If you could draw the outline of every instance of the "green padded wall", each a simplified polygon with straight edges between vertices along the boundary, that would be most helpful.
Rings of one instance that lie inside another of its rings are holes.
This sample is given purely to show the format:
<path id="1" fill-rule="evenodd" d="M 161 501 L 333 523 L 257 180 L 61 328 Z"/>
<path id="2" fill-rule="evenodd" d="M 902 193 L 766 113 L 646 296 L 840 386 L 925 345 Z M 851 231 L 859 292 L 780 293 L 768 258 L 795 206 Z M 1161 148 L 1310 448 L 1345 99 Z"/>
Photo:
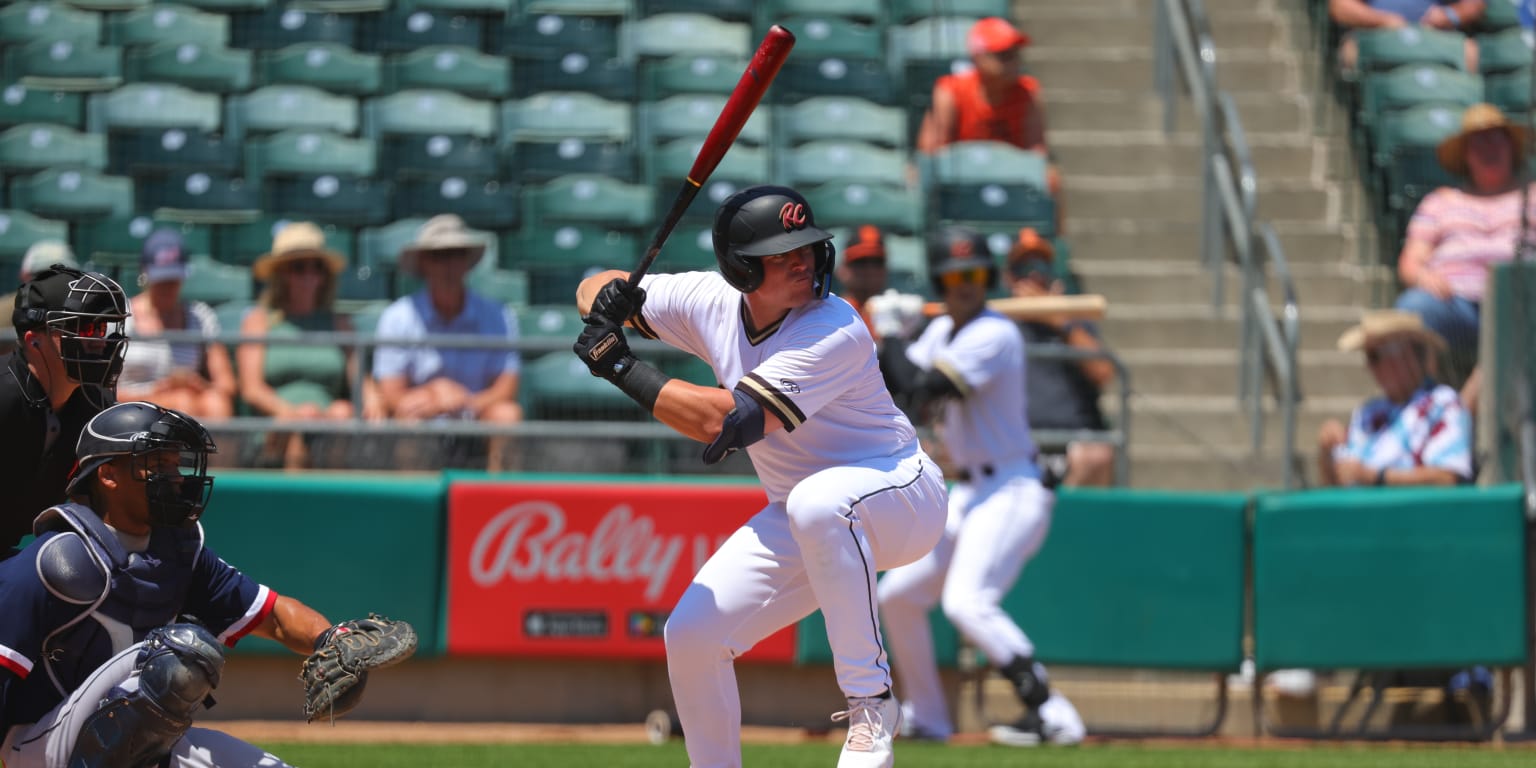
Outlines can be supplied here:
<path id="1" fill-rule="evenodd" d="M 1254 569 L 1256 662 L 1260 668 L 1388 668 L 1518 664 L 1525 659 L 1524 521 L 1519 486 L 1506 485 L 1487 488 L 1399 488 L 1339 489 L 1258 497 L 1254 530 Z"/>
<path id="2" fill-rule="evenodd" d="M 412 622 L 420 636 L 420 655 L 437 654 L 443 651 L 444 526 L 445 480 L 439 475 L 412 477 L 366 474 L 315 473 L 289 474 L 218 470 L 209 507 L 203 519 L 209 548 L 256 580 L 283 594 L 299 599 L 335 621 L 362 617 L 371 611 Z M 287 653 L 277 643 L 250 637 L 239 644 L 238 653 Z"/>

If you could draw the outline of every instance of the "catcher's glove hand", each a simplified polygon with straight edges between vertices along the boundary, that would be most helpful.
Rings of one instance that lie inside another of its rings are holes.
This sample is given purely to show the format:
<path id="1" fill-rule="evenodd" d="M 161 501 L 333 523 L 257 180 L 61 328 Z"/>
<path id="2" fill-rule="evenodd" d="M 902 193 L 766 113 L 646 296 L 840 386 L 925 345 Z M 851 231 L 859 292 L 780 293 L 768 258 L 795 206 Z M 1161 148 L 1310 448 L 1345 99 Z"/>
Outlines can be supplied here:
<path id="1" fill-rule="evenodd" d="M 414 655 L 418 641 L 416 631 L 408 622 L 390 619 L 370 613 L 368 618 L 343 622 L 328 629 L 317 638 L 314 653 L 303 661 L 300 675 L 305 691 L 304 715 L 310 723 L 324 714 L 333 720 L 348 713 L 360 703 L 369 670 L 390 666 Z"/>

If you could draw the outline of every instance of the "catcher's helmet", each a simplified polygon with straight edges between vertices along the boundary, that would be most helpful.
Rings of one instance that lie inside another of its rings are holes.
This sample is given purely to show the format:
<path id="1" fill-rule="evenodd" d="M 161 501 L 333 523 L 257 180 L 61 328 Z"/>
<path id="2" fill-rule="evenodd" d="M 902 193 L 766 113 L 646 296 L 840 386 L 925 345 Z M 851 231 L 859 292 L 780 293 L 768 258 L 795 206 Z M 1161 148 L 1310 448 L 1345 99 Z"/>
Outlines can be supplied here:
<path id="1" fill-rule="evenodd" d="M 805 198 L 794 190 L 783 186 L 761 185 L 745 189 L 729 197 L 716 212 L 712 233 L 713 245 L 720 271 L 730 284 L 743 293 L 751 293 L 761 286 L 764 274 L 760 258 L 791 252 L 806 245 L 815 246 L 814 277 L 818 298 L 824 298 L 830 290 L 830 279 L 835 257 L 832 235 L 816 226 L 812 212 Z"/>
<path id="2" fill-rule="evenodd" d="M 928 249 L 929 274 L 935 294 L 942 296 L 944 291 L 941 278 L 944 274 L 979 268 L 987 269 L 987 288 L 995 288 L 998 282 L 998 269 L 985 236 L 971 229 L 952 225 L 943 227 L 929 238 Z"/>
<path id="3" fill-rule="evenodd" d="M 83 486 L 102 465 L 120 456 L 132 456 L 131 470 L 144 476 L 152 524 L 164 526 L 179 526 L 198 520 L 206 505 L 214 479 L 207 474 L 207 457 L 218 450 L 208 431 L 194 419 L 180 412 L 144 402 L 134 402 L 115 405 L 99 413 L 86 424 L 77 443 L 77 466 L 66 489 L 72 495 L 84 495 L 86 490 Z M 178 469 L 174 474 L 165 470 L 166 464 L 150 462 L 147 457 L 160 452 L 176 452 Z"/>
<path id="4" fill-rule="evenodd" d="M 127 339 L 123 329 L 130 310 L 126 296 L 118 283 L 101 273 L 82 271 L 58 263 L 38 273 L 18 290 L 12 317 L 18 340 L 23 340 L 27 331 L 40 330 L 57 331 L 60 335 L 59 352 L 68 376 L 79 383 L 113 391 L 121 370 Z"/>

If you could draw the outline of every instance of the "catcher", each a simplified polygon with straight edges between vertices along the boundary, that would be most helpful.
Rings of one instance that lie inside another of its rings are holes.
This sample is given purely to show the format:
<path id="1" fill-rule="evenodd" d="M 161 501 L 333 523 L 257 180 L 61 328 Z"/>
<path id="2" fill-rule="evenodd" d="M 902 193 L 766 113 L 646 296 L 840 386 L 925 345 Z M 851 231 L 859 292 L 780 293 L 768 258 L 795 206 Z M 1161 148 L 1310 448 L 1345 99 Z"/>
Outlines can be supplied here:
<path id="1" fill-rule="evenodd" d="M 67 486 L 72 501 L 48 508 L 34 520 L 35 541 L 0 567 L 0 675 L 0 759 L 7 768 L 150 768 L 224 768 L 287 765 L 263 750 L 220 732 L 192 727 L 194 717 L 213 700 L 224 662 L 224 649 L 249 633 L 272 639 L 307 657 L 303 665 L 307 719 L 339 717 L 359 702 L 369 669 L 400 662 L 415 651 L 416 637 L 411 625 L 374 616 L 333 626 L 316 610 L 253 581 L 205 547 L 200 520 L 212 486 L 206 459 L 217 450 L 207 431 L 187 415 L 147 403 L 124 403 L 103 410 L 88 422 L 78 442 L 78 464 Z"/>

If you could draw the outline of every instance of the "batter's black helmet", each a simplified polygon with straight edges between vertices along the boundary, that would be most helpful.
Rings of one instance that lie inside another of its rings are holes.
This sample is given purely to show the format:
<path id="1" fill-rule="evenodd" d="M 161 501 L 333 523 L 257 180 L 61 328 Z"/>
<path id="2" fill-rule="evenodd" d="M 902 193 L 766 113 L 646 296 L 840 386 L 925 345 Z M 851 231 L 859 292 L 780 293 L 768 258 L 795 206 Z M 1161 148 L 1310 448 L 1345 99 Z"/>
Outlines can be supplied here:
<path id="1" fill-rule="evenodd" d="M 929 275 L 936 295 L 943 295 L 942 276 L 947 273 L 963 271 L 980 267 L 987 269 L 987 288 L 995 288 L 998 282 L 998 269 L 985 236 L 971 229 L 952 225 L 944 227 L 930 236 L 928 246 Z"/>
<path id="2" fill-rule="evenodd" d="M 720 271 L 730 284 L 742 293 L 751 293 L 761 286 L 764 274 L 760 258 L 787 253 L 808 245 L 815 247 L 814 276 L 818 298 L 824 298 L 830 290 L 830 276 L 834 265 L 835 251 L 830 233 L 816 226 L 813 214 L 805 198 L 794 190 L 783 186 L 762 185 L 744 189 L 728 198 L 716 212 L 712 233 L 713 245 Z"/>
<path id="3" fill-rule="evenodd" d="M 133 456 L 132 472 L 144 474 L 152 524 L 164 526 L 179 526 L 198 520 L 206 505 L 213 480 L 207 473 L 207 457 L 218 450 L 208 431 L 194 419 L 180 412 L 141 401 L 115 405 L 99 413 L 86 424 L 77 443 L 77 465 L 66 490 L 72 495 L 85 494 L 83 486 L 101 466 L 120 456 Z M 166 470 L 164 463 L 150 463 L 146 457 L 159 452 L 176 452 L 179 467 L 174 473 Z"/>

